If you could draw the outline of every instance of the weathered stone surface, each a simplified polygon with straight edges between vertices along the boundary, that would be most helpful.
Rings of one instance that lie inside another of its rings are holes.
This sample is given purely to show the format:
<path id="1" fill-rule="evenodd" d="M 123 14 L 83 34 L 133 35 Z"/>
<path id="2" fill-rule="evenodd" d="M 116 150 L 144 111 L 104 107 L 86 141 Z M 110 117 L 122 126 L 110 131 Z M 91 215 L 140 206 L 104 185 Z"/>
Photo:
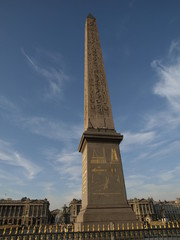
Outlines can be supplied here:
<path id="1" fill-rule="evenodd" d="M 127 203 L 127 199 L 125 186 L 121 159 L 119 145 L 123 138 L 123 136 L 115 131 L 111 107 L 108 89 L 102 55 L 98 33 L 97 29 L 96 20 L 92 15 L 88 15 L 86 20 L 85 35 L 85 68 L 84 111 L 84 132 L 80 141 L 79 150 L 82 154 L 82 208 L 77 218 L 76 228 L 82 229 L 82 225 L 89 226 L 114 224 L 114 226 L 118 226 L 118 224 L 136 223 L 136 218 L 134 213 Z"/>
<path id="2" fill-rule="evenodd" d="M 84 95 L 85 93 L 84 100 L 84 130 L 87 130 L 89 128 L 103 128 L 114 129 L 114 126 L 108 89 L 105 72 L 103 60 L 100 43 L 99 37 L 97 29 L 96 19 L 91 16 L 93 15 L 88 15 L 86 20 L 85 33 L 85 88 Z"/>

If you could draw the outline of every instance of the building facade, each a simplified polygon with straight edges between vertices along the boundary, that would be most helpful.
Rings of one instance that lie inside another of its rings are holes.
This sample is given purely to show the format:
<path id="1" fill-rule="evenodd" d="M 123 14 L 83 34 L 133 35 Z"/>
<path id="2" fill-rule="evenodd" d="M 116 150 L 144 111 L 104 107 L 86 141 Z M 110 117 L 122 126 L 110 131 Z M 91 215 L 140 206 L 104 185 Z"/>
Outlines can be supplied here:
<path id="1" fill-rule="evenodd" d="M 180 222 L 180 200 L 178 199 L 174 200 L 176 201 L 159 201 L 154 203 L 155 213 L 156 211 L 157 220 L 160 220 L 165 222 L 172 221 L 176 221 Z"/>
<path id="2" fill-rule="evenodd" d="M 69 205 L 70 213 L 70 223 L 75 223 L 76 221 L 77 215 L 79 214 L 81 207 L 82 201 L 77 199 L 73 199 L 70 203 Z"/>
<path id="3" fill-rule="evenodd" d="M 5 199 L 1 199 L 0 202 L 0 226 L 5 225 L 17 225 L 15 226 L 22 225 L 28 226 L 35 225 L 44 225 L 48 223 L 49 217 L 49 202 L 47 199 L 41 200 L 32 200 L 28 198 L 25 197 L 20 200 Z"/>
<path id="4" fill-rule="evenodd" d="M 154 207 L 153 199 L 152 198 L 144 199 L 139 199 L 136 198 L 128 200 L 128 203 L 131 207 L 135 213 L 138 220 L 142 222 L 145 221 L 150 222 L 156 219 L 156 215 Z"/>
<path id="5" fill-rule="evenodd" d="M 134 198 L 127 201 L 135 213 L 138 220 L 142 222 L 149 222 L 156 221 L 167 222 L 176 221 L 180 222 L 180 199 L 178 198 L 174 201 L 154 201 L 153 198 L 143 199 L 145 198 L 141 199 Z"/>

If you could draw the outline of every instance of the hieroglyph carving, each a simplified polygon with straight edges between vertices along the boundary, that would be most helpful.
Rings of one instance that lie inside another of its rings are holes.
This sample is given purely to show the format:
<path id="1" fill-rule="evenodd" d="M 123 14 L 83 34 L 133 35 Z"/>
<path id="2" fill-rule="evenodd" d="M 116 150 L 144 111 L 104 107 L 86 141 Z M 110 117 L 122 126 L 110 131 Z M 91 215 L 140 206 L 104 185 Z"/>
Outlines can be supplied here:
<path id="1" fill-rule="evenodd" d="M 107 91 L 107 87 L 104 83 L 105 74 L 104 69 L 102 55 L 100 49 L 101 48 L 97 48 L 97 44 L 99 44 L 100 45 L 96 30 L 96 26 L 92 25 L 89 30 L 88 39 L 88 50 L 88 56 L 89 76 L 89 88 L 90 86 L 89 93 L 89 94 L 91 114 L 99 114 L 105 116 L 109 116 L 109 112 Z"/>
<path id="2" fill-rule="evenodd" d="M 86 33 L 85 38 L 86 36 L 85 53 L 85 101 L 84 111 L 85 117 L 84 116 L 85 125 L 85 129 L 90 128 L 105 128 L 114 129 L 114 125 L 113 121 L 111 108 L 108 89 L 105 73 L 104 65 L 103 60 L 101 49 L 100 42 L 97 30 L 97 26 L 94 19 L 87 19 L 86 26 Z"/>
<path id="3" fill-rule="evenodd" d="M 120 185 L 120 181 L 119 170 L 121 169 L 121 165 L 117 150 L 115 147 L 111 146 L 109 149 L 104 147 L 97 147 L 93 148 L 92 153 L 92 157 L 90 161 L 91 165 L 91 182 L 93 186 L 93 194 L 98 194 L 102 193 L 109 194 L 115 193 L 114 190 L 114 186 L 116 186 Z M 116 190 L 117 192 L 117 188 L 115 188 Z"/>

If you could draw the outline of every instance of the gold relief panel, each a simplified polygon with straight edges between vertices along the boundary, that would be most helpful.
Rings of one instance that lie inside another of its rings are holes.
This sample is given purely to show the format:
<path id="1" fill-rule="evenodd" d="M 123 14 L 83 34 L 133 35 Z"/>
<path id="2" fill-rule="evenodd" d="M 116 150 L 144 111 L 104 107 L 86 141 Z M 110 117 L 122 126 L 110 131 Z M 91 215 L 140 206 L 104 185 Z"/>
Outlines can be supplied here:
<path id="1" fill-rule="evenodd" d="M 95 193 L 111 193 L 119 191 L 121 182 L 120 177 L 120 169 L 113 164 L 113 165 L 106 166 L 102 165 L 99 165 L 96 167 L 91 168 L 91 180 L 92 192 Z"/>
<path id="2" fill-rule="evenodd" d="M 90 163 L 95 164 L 108 164 L 106 163 L 115 164 L 119 164 L 120 162 L 120 156 L 119 147 L 114 144 L 103 144 L 103 146 L 96 147 L 95 145 L 91 147 L 90 148 L 91 155 L 90 158 Z"/>
<path id="3" fill-rule="evenodd" d="M 94 145 L 91 145 L 89 149 L 91 153 L 90 158 L 90 171 L 89 180 L 91 184 L 90 185 L 90 191 L 93 195 L 100 194 L 105 194 L 105 196 L 108 196 L 108 194 L 113 194 L 117 195 L 120 194 L 122 181 L 121 180 L 121 171 L 122 173 L 120 158 L 119 147 L 114 144 L 102 144 L 101 146 L 97 147 L 93 144 Z"/>
<path id="4" fill-rule="evenodd" d="M 115 148 L 112 148 L 111 151 L 111 163 L 116 162 L 114 163 L 118 162 L 118 158 L 117 153 Z"/>
<path id="5" fill-rule="evenodd" d="M 93 163 L 96 164 L 100 164 L 107 163 L 106 160 L 105 148 L 103 147 L 99 147 L 97 148 L 93 148 L 92 153 L 92 157 L 90 162 L 93 164 Z"/>

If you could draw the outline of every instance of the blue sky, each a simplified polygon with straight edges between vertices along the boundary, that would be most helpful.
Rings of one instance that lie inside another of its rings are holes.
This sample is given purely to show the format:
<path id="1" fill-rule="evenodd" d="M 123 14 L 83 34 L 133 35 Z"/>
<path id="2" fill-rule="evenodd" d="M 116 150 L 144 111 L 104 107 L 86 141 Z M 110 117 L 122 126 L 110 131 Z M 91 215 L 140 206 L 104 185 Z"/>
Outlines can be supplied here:
<path id="1" fill-rule="evenodd" d="M 170 200 L 180 196 L 179 186 L 180 182 L 180 66 L 180 2 L 176 0 L 160 0 L 156 1 L 138 0 L 117 0 L 111 1 L 93 0 L 25 1 L 19 0 L 15 1 L 3 0 L 0 3 L 0 198 L 10 198 L 19 199 L 25 196 L 32 198 L 48 198 L 51 204 L 51 209 L 61 208 L 64 203 L 68 204 L 71 198 L 81 198 L 81 155 L 77 150 L 83 130 L 84 48 L 84 34 L 86 17 L 90 12 L 96 17 L 97 21 L 111 101 L 112 109 L 116 130 L 124 135 L 124 139 L 120 145 L 128 198 L 143 198 L 152 197 L 156 200 Z"/>

